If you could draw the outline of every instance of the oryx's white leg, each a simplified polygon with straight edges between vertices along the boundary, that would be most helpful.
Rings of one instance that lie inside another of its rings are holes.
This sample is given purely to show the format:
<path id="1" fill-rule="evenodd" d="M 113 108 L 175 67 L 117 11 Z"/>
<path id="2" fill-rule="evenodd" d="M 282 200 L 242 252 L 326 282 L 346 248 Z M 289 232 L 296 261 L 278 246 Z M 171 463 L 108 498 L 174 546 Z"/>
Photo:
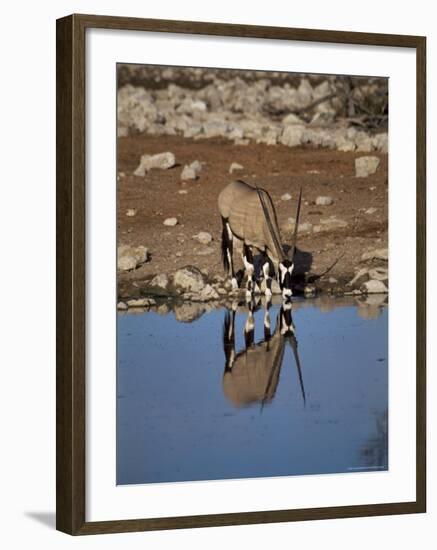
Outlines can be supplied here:
<path id="1" fill-rule="evenodd" d="M 238 283 L 235 274 L 233 260 L 233 235 L 232 231 L 228 222 L 226 222 L 226 229 L 228 233 L 229 243 L 230 241 L 230 246 L 228 249 L 228 258 L 231 269 L 232 278 L 231 279 L 232 289 L 234 290 L 238 289 Z"/>
<path id="2" fill-rule="evenodd" d="M 270 264 L 268 260 L 263 264 L 262 268 L 265 282 L 265 296 L 269 298 L 271 298 L 272 294 L 271 287 L 272 283 L 272 279 L 270 275 Z"/>
<path id="3" fill-rule="evenodd" d="M 248 245 L 244 242 L 243 249 L 243 262 L 247 277 L 246 291 L 246 295 L 250 296 L 254 293 L 256 288 L 255 275 L 255 271 L 252 251 Z"/>

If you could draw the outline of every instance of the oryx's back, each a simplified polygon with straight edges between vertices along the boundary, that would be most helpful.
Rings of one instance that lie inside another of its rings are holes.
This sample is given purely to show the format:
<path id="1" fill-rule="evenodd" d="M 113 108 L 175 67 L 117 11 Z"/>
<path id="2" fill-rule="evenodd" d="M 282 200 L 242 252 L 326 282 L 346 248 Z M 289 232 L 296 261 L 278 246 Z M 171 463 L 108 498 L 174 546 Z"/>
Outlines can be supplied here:
<path id="1" fill-rule="evenodd" d="M 243 240 L 249 245 L 254 246 L 262 250 L 266 245 L 276 257 L 274 244 L 268 227 L 266 221 L 258 193 L 255 188 L 241 181 L 236 181 L 231 183 L 223 189 L 219 196 L 218 201 L 219 211 L 222 217 L 227 220 L 235 236 Z M 277 226 L 276 215 L 269 194 L 264 190 L 260 189 L 260 191 L 265 197 L 270 216 L 274 223 L 274 230 L 279 243 L 280 238 Z"/>

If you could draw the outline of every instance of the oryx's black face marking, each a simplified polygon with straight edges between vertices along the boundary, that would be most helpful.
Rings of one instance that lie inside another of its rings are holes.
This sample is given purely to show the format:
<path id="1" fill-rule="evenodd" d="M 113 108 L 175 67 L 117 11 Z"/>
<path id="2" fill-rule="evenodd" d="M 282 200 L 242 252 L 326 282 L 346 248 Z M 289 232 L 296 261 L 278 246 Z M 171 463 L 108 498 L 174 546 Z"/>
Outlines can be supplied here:
<path id="1" fill-rule="evenodd" d="M 291 260 L 285 259 L 279 263 L 279 268 L 278 273 L 279 283 L 282 293 L 283 298 L 291 297 L 292 293 L 292 273 L 294 268 L 294 264 Z"/>

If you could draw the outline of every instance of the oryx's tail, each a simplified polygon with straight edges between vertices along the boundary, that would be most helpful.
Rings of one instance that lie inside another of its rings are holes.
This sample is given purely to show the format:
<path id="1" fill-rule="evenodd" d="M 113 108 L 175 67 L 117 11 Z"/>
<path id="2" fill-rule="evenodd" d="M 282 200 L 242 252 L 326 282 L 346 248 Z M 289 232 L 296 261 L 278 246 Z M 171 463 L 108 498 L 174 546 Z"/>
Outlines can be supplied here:
<path id="1" fill-rule="evenodd" d="M 222 223 L 223 227 L 222 231 L 221 248 L 221 254 L 223 266 L 226 273 L 229 273 L 230 268 L 229 257 L 230 248 L 232 244 L 230 240 L 226 220 L 222 216 Z"/>

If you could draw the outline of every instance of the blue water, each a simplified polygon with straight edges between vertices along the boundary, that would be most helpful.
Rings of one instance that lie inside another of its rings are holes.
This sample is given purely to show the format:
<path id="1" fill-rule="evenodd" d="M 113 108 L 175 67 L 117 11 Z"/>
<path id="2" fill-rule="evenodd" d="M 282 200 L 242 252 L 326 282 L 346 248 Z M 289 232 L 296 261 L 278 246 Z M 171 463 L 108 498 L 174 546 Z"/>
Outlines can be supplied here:
<path id="1" fill-rule="evenodd" d="M 329 307 L 320 307 L 309 300 L 297 303 L 292 313 L 301 367 L 302 387 L 291 344 L 285 338 L 282 364 L 275 366 L 273 375 L 265 378 L 270 370 L 262 367 L 266 344 L 257 347 L 261 364 L 253 366 L 245 353 L 244 327 L 248 314 L 247 308 L 239 308 L 235 316 L 235 352 L 242 352 L 243 367 L 237 372 L 237 362 L 227 371 L 228 381 L 224 383 L 225 359 L 223 348 L 223 325 L 226 309 L 221 308 L 206 312 L 193 322 L 179 322 L 172 311 L 165 316 L 152 312 L 119 314 L 118 325 L 117 420 L 117 484 L 127 484 L 295 475 L 384 470 L 388 468 L 387 436 L 388 384 L 388 306 L 370 307 L 368 315 L 365 306 L 331 299 Z M 255 343 L 264 341 L 264 309 L 255 312 Z M 274 332 L 279 305 L 270 308 L 271 331 Z"/>

